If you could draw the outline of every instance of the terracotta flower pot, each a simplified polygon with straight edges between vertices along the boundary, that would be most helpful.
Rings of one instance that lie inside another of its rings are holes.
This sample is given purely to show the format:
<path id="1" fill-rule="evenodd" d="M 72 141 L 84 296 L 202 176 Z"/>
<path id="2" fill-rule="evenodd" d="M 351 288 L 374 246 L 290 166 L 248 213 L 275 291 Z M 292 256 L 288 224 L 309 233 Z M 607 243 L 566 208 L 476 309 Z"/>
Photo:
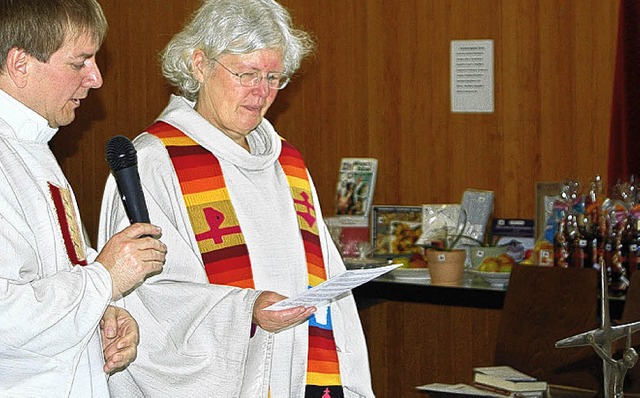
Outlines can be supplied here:
<path id="1" fill-rule="evenodd" d="M 465 266 L 466 254 L 466 250 L 439 251 L 434 250 L 428 250 L 426 254 L 427 258 L 428 266 L 431 279 L 431 284 L 436 285 L 455 285 L 461 282 L 463 277 Z"/>

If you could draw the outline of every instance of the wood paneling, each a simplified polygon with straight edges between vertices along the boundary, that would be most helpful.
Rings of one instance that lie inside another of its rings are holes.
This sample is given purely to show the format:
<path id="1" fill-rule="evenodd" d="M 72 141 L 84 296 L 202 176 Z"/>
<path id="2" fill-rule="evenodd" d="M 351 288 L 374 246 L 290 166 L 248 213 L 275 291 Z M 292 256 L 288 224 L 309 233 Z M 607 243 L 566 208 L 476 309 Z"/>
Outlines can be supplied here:
<path id="1" fill-rule="evenodd" d="M 339 159 L 353 155 L 379 158 L 380 168 L 374 203 L 411 205 L 459 202 L 466 188 L 490 189 L 496 192 L 495 217 L 534 217 L 534 181 L 576 178 L 585 184 L 597 173 L 606 176 L 606 172 L 618 1 L 487 0 L 319 1 L 283 0 L 298 26 L 315 34 L 318 51 L 305 61 L 288 88 L 283 90 L 267 115 L 282 135 L 302 150 L 313 176 L 326 214 L 331 212 Z M 108 170 L 104 157 L 104 145 L 111 135 L 122 134 L 133 137 L 155 118 L 165 105 L 171 91 L 160 74 L 157 54 L 197 6 L 198 0 L 128 2 L 103 0 L 102 4 L 110 24 L 109 34 L 98 57 L 106 83 L 81 104 L 76 123 L 62 129 L 52 144 L 75 190 L 90 237 L 95 237 L 102 189 Z M 449 67 L 450 41 L 456 39 L 494 39 L 495 56 L 495 112 L 490 114 L 452 114 L 450 110 Z"/>
<path id="2" fill-rule="evenodd" d="M 534 217 L 534 181 L 575 178 L 586 184 L 596 173 L 605 174 L 617 19 L 617 2 L 589 1 L 418 1 L 392 2 L 332 2 L 330 7 L 305 2 L 285 1 L 297 21 L 317 35 L 319 44 L 316 58 L 305 63 L 294 90 L 284 90 L 279 100 L 287 104 L 283 110 L 275 103 L 272 113 L 281 132 L 304 151 L 326 208 L 332 199 L 337 161 L 344 156 L 371 156 L 380 159 L 379 183 L 376 188 L 375 202 L 379 204 L 413 204 L 459 202 L 465 188 L 491 189 L 496 192 L 496 215 L 504 217 Z M 456 39 L 494 39 L 496 110 L 491 114 L 451 114 L 449 97 L 449 63 L 450 41 Z"/>
<path id="3" fill-rule="evenodd" d="M 298 25 L 314 34 L 318 45 L 314 56 L 306 60 L 288 88 L 283 90 L 267 115 L 279 132 L 301 150 L 314 177 L 325 212 L 331 214 L 340 157 L 378 157 L 380 166 L 374 203 L 380 204 L 420 205 L 426 203 L 458 203 L 466 188 L 492 189 L 496 194 L 494 216 L 534 218 L 534 181 L 551 181 L 575 178 L 586 184 L 597 172 L 605 178 L 619 0 L 403 0 L 397 1 L 363 0 L 320 1 L 283 0 Z M 170 91 L 160 74 L 157 54 L 200 3 L 196 0 L 100 0 L 110 24 L 110 31 L 98 58 L 106 83 L 81 104 L 76 123 L 61 129 L 52 145 L 77 195 L 89 236 L 95 237 L 103 184 L 108 173 L 103 147 L 113 134 L 135 135 L 152 122 L 165 105 Z M 375 388 L 383 398 L 392 384 L 402 388 L 432 381 L 460 382 L 459 361 L 483 362 L 489 344 L 497 315 L 491 310 L 464 309 L 454 315 L 451 308 L 434 306 L 426 311 L 418 311 L 417 304 L 388 303 L 363 310 L 363 320 L 371 349 Z M 451 114 L 449 77 L 450 41 L 458 39 L 493 39 L 495 55 L 495 112 L 490 114 Z M 397 340 L 427 339 L 428 352 L 406 352 L 406 363 L 389 363 L 385 353 L 395 348 Z M 417 330 L 415 335 L 385 335 L 379 324 L 408 323 Z M 397 370 L 393 380 L 379 378 L 382 365 Z"/>
<path id="4" fill-rule="evenodd" d="M 360 314 L 368 345 L 371 368 L 373 388 L 377 397 L 425 397 L 424 393 L 414 390 L 416 386 L 431 383 L 472 383 L 474 366 L 489 366 L 493 364 L 501 313 L 500 309 L 490 309 L 407 302 L 385 301 L 360 310 Z"/>

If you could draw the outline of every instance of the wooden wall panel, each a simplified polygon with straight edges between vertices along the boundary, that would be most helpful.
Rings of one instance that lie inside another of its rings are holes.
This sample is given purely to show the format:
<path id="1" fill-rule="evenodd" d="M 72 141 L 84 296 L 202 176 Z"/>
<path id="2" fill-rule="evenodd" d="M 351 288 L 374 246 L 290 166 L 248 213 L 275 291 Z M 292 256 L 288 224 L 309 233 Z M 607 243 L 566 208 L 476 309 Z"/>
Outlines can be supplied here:
<path id="1" fill-rule="evenodd" d="M 339 159 L 352 156 L 375 157 L 381 161 L 374 203 L 410 205 L 459 202 L 466 188 L 492 189 L 496 192 L 495 217 L 534 217 L 534 182 L 576 178 L 586 184 L 597 172 L 606 177 L 607 153 L 619 0 L 412 0 L 392 1 L 370 0 L 282 0 L 299 26 L 314 33 L 319 47 L 276 101 L 267 115 L 281 134 L 302 150 L 312 173 L 326 214 L 331 214 Z M 160 74 L 157 54 L 198 5 L 200 0 L 101 0 L 111 29 L 98 58 L 105 79 L 104 87 L 89 95 L 77 112 L 78 121 L 60 131 L 51 144 L 76 192 L 88 234 L 95 240 L 101 196 L 108 170 L 104 157 L 104 146 L 111 135 L 122 134 L 133 137 L 151 123 L 167 102 L 170 91 Z M 432 381 L 460 382 L 460 363 L 480 363 L 487 351 L 473 339 L 479 333 L 489 336 L 498 313 L 451 315 L 445 307 L 387 303 L 363 310 L 362 314 L 371 354 L 376 389 L 382 397 L 385 392 Z M 458 39 L 493 39 L 495 55 L 495 112 L 490 114 L 451 114 L 449 79 L 450 41 Z M 406 363 L 386 363 L 385 351 L 397 348 L 396 339 L 407 340 L 428 339 L 433 351 L 408 354 Z M 429 335 L 387 336 L 375 326 L 383 323 L 408 323 L 429 331 Z M 377 378 L 385 365 L 397 370 L 394 380 Z M 448 325 L 435 324 L 429 313 L 451 321 Z"/>
<path id="2" fill-rule="evenodd" d="M 384 301 L 360 310 L 361 318 L 367 341 L 371 366 L 373 388 L 377 397 L 425 397 L 424 393 L 415 390 L 416 386 L 431 383 L 471 383 L 473 376 L 473 367 L 493 364 L 501 310 L 418 303 Z"/>
<path id="3" fill-rule="evenodd" d="M 496 191 L 495 215 L 501 217 L 534 217 L 534 181 L 576 178 L 585 184 L 597 173 L 605 176 L 616 34 L 618 1 L 494 0 L 409 0 L 398 2 L 363 0 L 326 2 L 283 0 L 298 25 L 314 34 L 318 45 L 314 56 L 306 60 L 288 88 L 283 90 L 267 115 L 282 134 L 302 150 L 314 177 L 326 214 L 331 214 L 339 158 L 351 156 L 377 157 L 381 165 L 374 203 L 411 205 L 458 202 L 466 188 L 490 189 Z M 95 235 L 102 187 L 108 171 L 104 158 L 104 143 L 116 133 L 133 137 L 154 119 L 166 103 L 170 90 L 159 73 L 157 54 L 200 2 L 196 0 L 178 1 L 143 0 L 138 2 L 102 1 L 111 29 L 99 57 L 106 84 L 82 103 L 76 124 L 63 128 L 52 144 L 75 189 L 90 237 Z M 451 114 L 449 79 L 450 41 L 456 39 L 493 39 L 495 55 L 495 113 L 486 114 Z"/>
<path id="4" fill-rule="evenodd" d="M 505 217 L 534 217 L 534 181 L 576 178 L 585 184 L 598 172 L 605 176 L 617 12 L 617 2 L 497 1 L 334 2 L 331 7 L 319 8 L 305 2 L 285 1 L 297 21 L 317 34 L 319 45 L 316 58 L 306 63 L 297 84 L 305 85 L 298 92 L 281 92 L 280 99 L 287 97 L 286 111 L 280 111 L 277 102 L 272 111 L 280 131 L 303 150 L 316 180 L 326 213 L 333 197 L 337 161 L 344 156 L 372 156 L 380 159 L 380 172 L 375 201 L 379 204 L 415 204 L 458 201 L 465 188 L 493 189 L 497 194 L 495 215 Z M 451 39 L 478 39 L 495 40 L 496 111 L 491 114 L 451 114 L 449 98 L 449 52 Z M 326 95 L 327 84 L 333 77 L 337 89 Z M 318 98 L 314 112 L 309 112 L 309 98 Z M 359 8 L 361 17 L 354 19 L 355 8 Z"/>

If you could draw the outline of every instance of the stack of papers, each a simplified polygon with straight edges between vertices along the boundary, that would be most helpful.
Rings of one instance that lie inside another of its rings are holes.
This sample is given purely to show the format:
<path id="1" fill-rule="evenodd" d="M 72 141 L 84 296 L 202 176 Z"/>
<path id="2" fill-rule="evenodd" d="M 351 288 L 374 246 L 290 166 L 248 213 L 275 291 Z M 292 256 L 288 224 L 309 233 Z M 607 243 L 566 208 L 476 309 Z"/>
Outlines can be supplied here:
<path id="1" fill-rule="evenodd" d="M 419 390 L 430 392 L 430 396 L 436 396 L 441 395 L 445 396 L 452 395 L 457 395 L 471 397 L 499 397 L 503 398 L 504 396 L 464 384 L 454 384 L 456 385 L 449 384 L 434 383 L 416 387 Z"/>
<path id="2" fill-rule="evenodd" d="M 417 389 L 430 392 L 430 396 L 437 397 L 459 396 L 472 397 L 497 397 L 502 398 L 506 397 L 519 398 L 541 398 L 547 396 L 548 386 L 546 382 L 537 380 L 533 377 L 507 366 L 474 367 L 474 385 L 460 384 L 448 384 L 434 383 L 416 387 Z"/>
<path id="3" fill-rule="evenodd" d="M 482 367 L 474 368 L 474 383 L 477 387 L 488 389 L 508 395 L 513 396 L 524 396 L 531 397 L 542 396 L 548 387 L 547 382 L 538 380 L 531 376 L 517 370 L 509 366 L 492 366 L 490 367 Z"/>

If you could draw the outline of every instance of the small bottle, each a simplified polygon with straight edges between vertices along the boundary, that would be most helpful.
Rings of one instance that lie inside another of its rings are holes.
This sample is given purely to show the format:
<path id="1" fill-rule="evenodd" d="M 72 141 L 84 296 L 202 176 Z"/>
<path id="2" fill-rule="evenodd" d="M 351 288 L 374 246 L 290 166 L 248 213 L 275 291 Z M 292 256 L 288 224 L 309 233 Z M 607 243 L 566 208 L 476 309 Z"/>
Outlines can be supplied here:
<path id="1" fill-rule="evenodd" d="M 604 238 L 603 249 L 603 253 L 604 263 L 606 267 L 608 277 L 611 279 L 612 275 L 612 271 L 615 266 L 614 264 L 619 261 L 619 254 L 616 246 L 617 234 L 617 229 L 616 224 L 611 214 L 608 218 L 604 218 L 609 221 L 606 223 L 606 227 L 603 231 Z"/>
<path id="2" fill-rule="evenodd" d="M 582 214 L 577 216 L 577 229 L 578 233 L 575 239 L 576 241 L 573 249 L 575 254 L 573 259 L 574 263 L 574 267 L 581 268 L 595 268 L 595 264 L 597 263 L 597 232 L 595 229 L 595 223 L 591 221 L 592 218 L 586 214 Z"/>
<path id="3" fill-rule="evenodd" d="M 583 268 L 580 264 L 584 262 L 584 253 L 579 246 L 580 240 L 580 236 L 577 224 L 577 219 L 576 214 L 570 212 L 567 216 L 564 228 L 567 245 L 567 256 L 566 260 L 567 266 L 572 267 Z"/>
<path id="4" fill-rule="evenodd" d="M 612 256 L 610 268 L 610 276 L 609 289 L 612 294 L 623 294 L 629 285 L 629 281 L 626 267 L 627 263 L 626 258 L 626 251 L 625 246 L 623 243 L 623 238 L 625 227 L 625 223 L 620 223 L 616 230 L 614 244 L 612 250 Z"/>
<path id="5" fill-rule="evenodd" d="M 627 242 L 628 246 L 627 253 L 627 261 L 629 276 L 633 274 L 634 271 L 640 268 L 640 222 L 639 213 L 634 213 L 632 217 L 632 227 L 628 231 Z"/>
<path id="6" fill-rule="evenodd" d="M 572 260 L 571 266 L 575 268 L 584 268 L 588 266 L 587 245 L 587 239 L 579 233 L 575 236 L 572 247 L 571 262 Z"/>
<path id="7" fill-rule="evenodd" d="M 597 216 L 596 239 L 596 245 L 595 256 L 593 259 L 594 269 L 599 271 L 601 266 L 606 266 L 606 262 L 607 260 L 605 254 L 609 228 L 603 211 L 599 211 Z"/>
<path id="8" fill-rule="evenodd" d="M 625 272 L 623 273 L 628 276 L 630 272 L 629 260 L 630 254 L 629 248 L 630 249 L 632 245 L 633 235 L 631 217 L 627 214 L 624 218 L 622 222 L 621 227 L 618 232 L 619 241 L 618 244 L 619 248 L 620 256 L 619 260 L 621 265 Z"/>
<path id="9" fill-rule="evenodd" d="M 568 244 L 565 233 L 566 223 L 567 222 L 565 217 L 561 217 L 559 221 L 553 243 L 554 249 L 554 266 L 558 267 L 567 268 L 568 264 L 567 259 L 569 255 Z"/>

